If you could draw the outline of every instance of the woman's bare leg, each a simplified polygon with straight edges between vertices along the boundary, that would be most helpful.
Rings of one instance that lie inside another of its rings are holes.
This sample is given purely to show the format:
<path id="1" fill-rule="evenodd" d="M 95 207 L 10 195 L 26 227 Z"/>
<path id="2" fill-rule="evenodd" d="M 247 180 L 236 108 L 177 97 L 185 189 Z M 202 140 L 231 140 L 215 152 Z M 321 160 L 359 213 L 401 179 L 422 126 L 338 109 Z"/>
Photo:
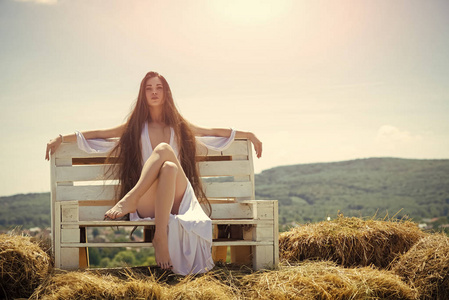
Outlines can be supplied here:
<path id="1" fill-rule="evenodd" d="M 172 263 L 170 258 L 168 246 L 168 225 L 170 213 L 171 212 L 174 201 L 176 185 L 176 179 L 178 171 L 178 168 L 176 164 L 172 162 L 165 162 L 161 168 L 157 189 L 155 205 L 155 223 L 156 229 L 153 240 L 153 245 L 155 249 L 155 255 L 156 263 L 163 269 L 168 269 L 172 267 Z"/>
<path id="2" fill-rule="evenodd" d="M 187 185 L 187 179 L 172 149 L 168 144 L 162 143 L 156 147 L 151 155 L 144 165 L 138 182 L 117 204 L 105 213 L 105 216 L 114 219 L 136 211 L 140 200 L 156 180 L 158 177 L 162 166 L 164 162 L 169 161 L 175 163 L 181 171 L 178 175 L 176 185 L 180 188 L 182 193 L 184 192 Z"/>
<path id="3" fill-rule="evenodd" d="M 138 182 L 132 190 L 112 208 L 108 211 L 105 215 L 114 219 L 130 212 L 135 212 L 139 207 L 139 214 L 143 217 L 152 216 L 154 211 L 156 230 L 153 240 L 153 245 L 155 249 L 155 255 L 157 264 L 164 269 L 170 268 L 172 264 L 169 253 L 167 231 L 170 212 L 174 210 L 177 212 L 184 193 L 187 186 L 188 181 L 172 148 L 166 144 L 160 144 L 154 150 L 152 154 L 145 164 Z M 146 194 L 157 180 L 155 197 Z M 174 201 L 177 207 L 174 207 Z"/>

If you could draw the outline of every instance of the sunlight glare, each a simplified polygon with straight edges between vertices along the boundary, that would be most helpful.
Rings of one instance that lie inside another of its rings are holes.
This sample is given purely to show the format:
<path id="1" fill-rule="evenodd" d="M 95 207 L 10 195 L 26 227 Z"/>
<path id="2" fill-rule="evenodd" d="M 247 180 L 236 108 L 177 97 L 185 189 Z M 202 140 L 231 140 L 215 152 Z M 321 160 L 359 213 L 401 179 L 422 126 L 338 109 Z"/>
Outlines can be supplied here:
<path id="1" fill-rule="evenodd" d="M 230 0 L 224 1 L 218 0 L 213 2 L 214 9 L 225 18 L 236 23 L 251 24 L 255 24 L 269 21 L 280 16 L 288 8 L 287 1 L 261 0 Z"/>

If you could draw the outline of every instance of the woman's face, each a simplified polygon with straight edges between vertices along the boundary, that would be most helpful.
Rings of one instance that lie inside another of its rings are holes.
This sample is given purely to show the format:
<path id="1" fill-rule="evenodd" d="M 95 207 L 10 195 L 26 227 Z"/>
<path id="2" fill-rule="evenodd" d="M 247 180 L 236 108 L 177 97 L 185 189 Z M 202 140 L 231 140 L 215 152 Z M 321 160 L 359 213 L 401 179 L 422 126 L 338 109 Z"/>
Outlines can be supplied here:
<path id="1" fill-rule="evenodd" d="M 145 89 L 145 93 L 148 105 L 151 107 L 152 106 L 159 106 L 163 104 L 164 102 L 164 91 L 162 82 L 159 77 L 153 77 L 149 79 L 148 79 L 146 83 Z"/>

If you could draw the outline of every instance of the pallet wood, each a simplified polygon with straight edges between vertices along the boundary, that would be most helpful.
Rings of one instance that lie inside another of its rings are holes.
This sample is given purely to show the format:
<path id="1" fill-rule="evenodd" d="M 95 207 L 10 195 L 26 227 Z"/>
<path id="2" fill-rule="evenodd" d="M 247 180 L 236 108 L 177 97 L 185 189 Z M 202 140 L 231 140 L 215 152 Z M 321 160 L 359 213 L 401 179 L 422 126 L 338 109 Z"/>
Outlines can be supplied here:
<path id="1" fill-rule="evenodd" d="M 89 154 L 78 149 L 76 143 L 63 143 L 51 158 L 51 198 L 52 244 L 55 257 L 55 266 L 64 269 L 74 269 L 88 266 L 87 251 L 88 247 L 151 247 L 150 231 L 154 226 L 154 222 L 106 221 L 102 220 L 104 213 L 115 204 L 114 191 L 117 185 L 116 177 L 104 173 L 111 167 L 106 162 L 105 154 Z M 278 208 L 276 200 L 255 200 L 254 176 L 251 144 L 247 139 L 234 140 L 229 148 L 221 152 L 209 150 L 202 146 L 198 147 L 197 155 L 198 165 L 204 189 L 212 208 L 211 216 L 213 227 L 213 256 L 216 261 L 226 259 L 227 247 L 231 247 L 231 262 L 251 265 L 255 269 L 275 266 L 278 262 Z M 86 239 L 86 227 L 104 227 L 105 226 L 143 226 L 148 233 L 144 242 L 110 243 L 90 243 Z"/>

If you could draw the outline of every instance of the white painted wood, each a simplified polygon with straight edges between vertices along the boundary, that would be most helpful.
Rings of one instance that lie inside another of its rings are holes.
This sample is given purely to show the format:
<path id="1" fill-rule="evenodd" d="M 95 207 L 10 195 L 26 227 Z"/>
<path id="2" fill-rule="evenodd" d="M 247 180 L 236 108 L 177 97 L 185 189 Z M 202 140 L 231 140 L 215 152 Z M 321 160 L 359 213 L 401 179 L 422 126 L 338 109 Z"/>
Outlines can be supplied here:
<path id="1" fill-rule="evenodd" d="M 238 139 L 237 139 L 224 151 L 220 152 L 207 149 L 206 147 L 200 144 L 197 144 L 197 156 L 226 156 L 243 155 L 247 155 L 248 151 L 246 140 Z"/>
<path id="2" fill-rule="evenodd" d="M 236 139 L 230 146 L 229 148 L 228 148 L 221 152 L 225 156 L 229 156 L 244 155 L 248 155 L 248 144 L 246 139 Z"/>
<path id="3" fill-rule="evenodd" d="M 256 209 L 258 200 L 252 200 L 237 203 L 236 202 L 222 203 L 211 203 L 212 210 L 211 219 L 254 219 L 254 215 L 253 211 Z M 113 206 L 79 206 L 79 221 L 95 221 L 102 220 L 105 212 Z M 273 220 L 273 218 L 261 219 L 264 220 Z"/>
<path id="4" fill-rule="evenodd" d="M 87 185 L 85 186 L 73 186 L 69 187 L 63 186 L 57 186 L 56 191 L 57 196 L 56 201 L 79 200 L 104 200 L 113 199 L 115 191 L 115 185 Z M 250 197 L 252 194 L 252 182 L 204 182 L 203 186 L 207 197 L 215 198 L 226 197 Z"/>
<path id="5" fill-rule="evenodd" d="M 58 147 L 56 155 L 56 158 L 70 158 L 74 157 L 78 158 L 97 157 L 105 157 L 109 154 L 101 153 L 87 153 L 79 149 L 76 143 L 72 142 L 73 143 L 63 143 Z"/>
<path id="6" fill-rule="evenodd" d="M 62 211 L 61 216 L 61 221 L 62 223 L 67 222 L 77 222 L 79 219 L 78 211 L 78 206 L 76 205 L 63 205 L 61 208 Z"/>
<path id="7" fill-rule="evenodd" d="M 78 228 L 68 228 L 66 229 L 61 229 L 61 243 L 78 242 L 80 242 L 80 229 Z"/>
<path id="8" fill-rule="evenodd" d="M 98 227 L 121 226 L 142 226 L 155 225 L 154 219 L 153 221 L 95 221 L 63 222 L 61 225 L 64 230 L 65 226 L 69 226 L 66 228 L 72 228 L 71 226 L 75 225 L 79 225 L 81 227 Z M 273 227 L 273 221 L 264 221 L 249 219 L 220 219 L 218 220 L 212 220 L 212 225 L 256 225 L 263 224 L 268 226 Z"/>
<path id="9" fill-rule="evenodd" d="M 110 176 L 104 175 L 110 166 L 106 164 L 104 165 L 88 165 L 68 166 L 64 166 L 56 167 L 56 181 L 90 181 L 112 179 L 117 179 L 116 176 Z"/>
<path id="10" fill-rule="evenodd" d="M 61 266 L 61 226 L 60 222 L 61 218 L 61 212 L 60 205 L 54 205 L 55 213 L 54 211 L 55 219 L 54 226 L 51 231 L 54 231 L 54 238 L 52 242 L 52 246 L 54 247 L 55 267 L 58 268 Z"/>
<path id="11" fill-rule="evenodd" d="M 72 158 L 69 157 L 65 158 L 61 158 L 55 157 L 55 162 L 54 166 L 71 166 L 72 164 Z"/>
<path id="12" fill-rule="evenodd" d="M 275 200 L 260 200 L 255 210 L 254 211 L 254 218 L 257 219 L 273 219 L 274 217 L 274 201 L 277 201 Z"/>
<path id="13" fill-rule="evenodd" d="M 196 156 L 221 156 L 222 154 L 221 152 L 217 151 L 215 151 L 207 149 L 207 147 L 201 144 L 197 143 L 196 150 Z"/>
<path id="14" fill-rule="evenodd" d="M 50 215 L 51 213 L 51 233 L 52 253 L 55 258 L 55 248 L 56 250 L 55 243 L 55 229 L 57 222 L 55 219 L 55 213 L 56 191 L 56 182 L 55 161 L 55 155 L 50 155 L 50 179 L 51 197 L 51 201 L 50 206 L 51 210 Z"/>
<path id="15" fill-rule="evenodd" d="M 253 247 L 253 269 L 258 270 L 269 268 L 273 266 L 274 266 L 274 259 L 273 246 L 271 245 L 260 245 L 262 246 Z"/>
<path id="16" fill-rule="evenodd" d="M 250 162 L 248 161 L 208 161 L 204 162 L 199 162 L 199 171 L 202 177 L 209 176 L 229 176 L 248 175 L 251 173 Z"/>
<path id="17" fill-rule="evenodd" d="M 273 201 L 273 210 L 274 214 L 273 225 L 274 245 L 273 243 L 274 255 L 274 266 L 276 267 L 279 263 L 279 230 L 278 211 L 278 201 Z"/>
<path id="18" fill-rule="evenodd" d="M 85 221 L 96 221 L 103 220 L 105 212 L 111 208 L 113 206 L 80 206 L 79 209 L 79 218 L 80 222 Z"/>
<path id="19" fill-rule="evenodd" d="M 201 145 L 197 145 L 197 155 L 202 156 L 218 156 L 225 155 L 223 156 L 244 155 L 248 154 L 248 146 L 247 140 L 243 139 L 236 139 L 227 149 L 221 152 L 217 151 L 210 150 Z M 87 153 L 79 149 L 76 143 L 62 143 L 58 149 L 56 154 L 56 158 L 70 158 L 74 157 L 78 158 L 97 157 L 106 157 L 108 154 L 100 153 Z"/>
<path id="20" fill-rule="evenodd" d="M 73 186 L 69 187 L 65 186 L 57 186 L 56 190 L 57 196 L 57 201 L 78 200 L 106 200 L 114 198 L 115 189 L 114 191 L 115 186 L 109 185 L 100 185 L 98 186 Z"/>
<path id="21" fill-rule="evenodd" d="M 258 225 L 254 227 L 254 232 L 253 230 L 254 236 L 253 234 L 253 239 L 257 241 L 273 241 L 274 239 L 273 225 L 271 223 L 270 225 L 266 224 L 258 224 Z"/>
<path id="22" fill-rule="evenodd" d="M 247 139 L 248 156 L 248 160 L 250 164 L 250 180 L 252 183 L 252 193 L 251 198 L 254 199 L 255 199 L 255 182 L 254 167 L 252 151 L 252 146 L 250 141 L 248 140 Z"/>
<path id="23" fill-rule="evenodd" d="M 248 161 L 248 155 L 234 155 L 233 157 L 232 155 L 232 160 L 235 161 Z"/>
<path id="24" fill-rule="evenodd" d="M 227 149 L 221 152 L 217 151 L 210 150 L 200 145 L 197 146 L 197 156 L 223 156 L 248 155 L 248 149 L 246 140 L 242 140 L 236 139 Z M 56 156 L 57 159 L 67 158 L 71 158 L 73 157 L 77 158 L 100 157 L 107 157 L 108 153 L 87 153 L 81 150 L 79 150 L 76 143 L 63 143 L 58 149 Z"/>
<path id="25" fill-rule="evenodd" d="M 254 203 L 236 203 L 233 202 L 229 203 L 211 203 L 212 210 L 211 219 L 253 219 L 253 209 Z M 112 205 L 106 206 L 79 206 L 79 221 L 96 221 L 103 220 L 104 213 L 112 207 Z"/>
<path id="26" fill-rule="evenodd" d="M 212 243 L 213 246 L 264 246 L 262 245 L 268 246 L 272 245 L 272 242 L 268 241 L 248 241 L 242 240 L 240 241 L 217 241 Z"/>
<path id="27" fill-rule="evenodd" d="M 224 203 L 222 204 L 211 204 L 212 210 L 211 219 L 246 219 L 253 219 L 253 204 L 231 203 Z"/>
<path id="28" fill-rule="evenodd" d="M 252 182 L 203 182 L 203 187 L 205 191 L 206 196 L 215 198 L 226 197 L 248 197 L 252 195 Z"/>
<path id="29" fill-rule="evenodd" d="M 64 249 L 76 247 L 80 248 L 87 247 L 115 248 L 122 247 L 153 247 L 152 243 L 144 242 L 121 242 L 119 243 L 67 243 L 61 244 L 61 248 Z M 269 246 L 273 244 L 268 241 L 245 241 L 216 241 L 212 242 L 212 246 Z"/>
<path id="30" fill-rule="evenodd" d="M 75 247 L 71 248 L 62 248 L 61 251 L 61 259 L 60 268 L 62 269 L 71 270 L 78 269 L 79 267 L 79 247 Z"/>

